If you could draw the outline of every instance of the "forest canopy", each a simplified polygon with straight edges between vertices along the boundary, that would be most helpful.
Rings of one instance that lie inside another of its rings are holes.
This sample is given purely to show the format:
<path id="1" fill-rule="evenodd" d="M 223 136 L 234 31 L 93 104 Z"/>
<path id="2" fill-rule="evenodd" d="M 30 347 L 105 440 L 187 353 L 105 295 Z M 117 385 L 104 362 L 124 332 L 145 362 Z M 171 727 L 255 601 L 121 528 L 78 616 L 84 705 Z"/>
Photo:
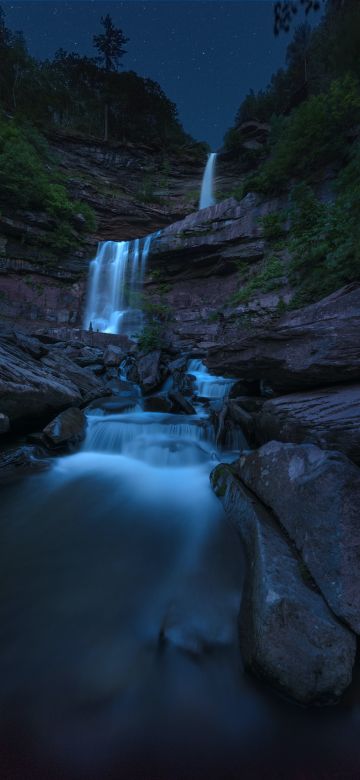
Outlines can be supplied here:
<path id="1" fill-rule="evenodd" d="M 194 141 L 184 131 L 179 120 L 176 106 L 166 95 L 158 83 L 148 78 L 142 78 L 132 71 L 120 71 L 122 57 L 125 52 L 124 45 L 128 40 L 122 31 L 113 26 L 109 16 L 102 20 L 103 32 L 93 36 L 94 57 L 85 56 L 59 49 L 52 60 L 40 61 L 30 55 L 22 32 L 13 32 L 7 27 L 4 12 L 0 6 L 0 106 L 4 112 L 19 119 L 25 118 L 44 130 L 53 128 L 104 139 L 104 113 L 108 106 L 108 141 L 155 143 L 164 147 L 176 147 Z M 112 37 L 107 48 L 106 37 L 109 33 Z"/>

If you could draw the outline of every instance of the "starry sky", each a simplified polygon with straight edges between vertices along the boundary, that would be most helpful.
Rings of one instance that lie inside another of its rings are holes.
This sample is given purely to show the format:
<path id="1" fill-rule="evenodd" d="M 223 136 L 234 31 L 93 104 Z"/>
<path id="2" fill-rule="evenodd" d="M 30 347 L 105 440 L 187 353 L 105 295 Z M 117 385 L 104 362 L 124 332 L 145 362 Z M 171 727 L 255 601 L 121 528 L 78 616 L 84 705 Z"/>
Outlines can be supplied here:
<path id="1" fill-rule="evenodd" d="M 96 53 L 92 46 L 92 35 L 99 31 L 100 16 L 108 13 L 130 39 L 123 61 L 124 69 L 129 69 L 158 81 L 166 93 L 178 105 L 179 117 L 186 131 L 198 139 L 207 141 L 214 151 L 221 145 L 224 133 L 233 123 L 235 113 L 250 88 L 257 90 L 266 86 L 273 72 L 284 63 L 289 36 L 283 33 L 278 37 L 273 36 L 273 3 L 269 0 L 156 0 L 129 0 L 112 2 L 107 0 L 57 0 L 18 0 L 2 3 L 6 16 L 6 23 L 12 30 L 23 30 L 31 53 L 41 59 L 52 57 L 58 47 L 92 56 Z"/>

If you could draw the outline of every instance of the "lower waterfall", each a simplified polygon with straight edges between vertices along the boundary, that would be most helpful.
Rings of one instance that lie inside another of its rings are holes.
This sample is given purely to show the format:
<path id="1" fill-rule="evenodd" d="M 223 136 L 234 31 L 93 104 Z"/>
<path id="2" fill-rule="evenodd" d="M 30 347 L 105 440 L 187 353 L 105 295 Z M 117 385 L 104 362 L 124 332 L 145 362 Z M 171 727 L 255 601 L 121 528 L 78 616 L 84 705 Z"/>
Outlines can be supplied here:
<path id="1" fill-rule="evenodd" d="M 142 326 L 141 293 L 151 242 L 156 233 L 145 238 L 119 242 L 107 241 L 100 244 L 96 257 L 90 264 L 86 307 L 84 319 L 84 328 L 114 334 L 120 333 L 130 336 L 137 336 Z"/>

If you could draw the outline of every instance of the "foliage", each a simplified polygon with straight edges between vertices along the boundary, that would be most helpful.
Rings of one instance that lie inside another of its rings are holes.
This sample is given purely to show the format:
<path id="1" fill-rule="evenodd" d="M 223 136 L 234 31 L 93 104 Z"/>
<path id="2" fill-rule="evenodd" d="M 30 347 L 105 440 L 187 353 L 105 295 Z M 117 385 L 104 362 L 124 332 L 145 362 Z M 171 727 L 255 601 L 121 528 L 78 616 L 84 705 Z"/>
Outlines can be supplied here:
<path id="1" fill-rule="evenodd" d="M 69 248 L 80 240 L 75 227 L 77 216 L 81 214 L 85 229 L 90 231 L 94 226 L 93 212 L 86 204 L 70 200 L 54 164 L 51 159 L 44 139 L 33 129 L 8 120 L 0 120 L 0 188 L 7 205 L 12 204 L 18 208 L 43 210 L 53 221 L 53 228 L 47 237 L 47 243 L 59 250 Z"/>
<path id="2" fill-rule="evenodd" d="M 104 32 L 94 36 L 94 44 L 101 57 L 82 56 L 59 49 L 52 60 L 38 61 L 29 54 L 24 37 L 19 33 L 13 33 L 6 27 L 4 13 L 0 10 L 0 106 L 8 113 L 28 119 L 42 128 L 54 127 L 66 131 L 102 137 L 104 133 L 104 112 L 108 106 L 108 141 L 155 143 L 166 149 L 192 145 L 196 154 L 204 156 L 204 150 L 201 144 L 194 144 L 193 139 L 185 133 L 179 121 L 176 106 L 165 94 L 158 83 L 150 79 L 142 78 L 132 71 L 124 72 L 116 71 L 125 52 L 124 46 L 127 40 L 123 32 L 114 26 L 109 16 L 102 18 Z"/>
<path id="3" fill-rule="evenodd" d="M 152 350 L 161 349 L 164 344 L 164 329 L 160 323 L 147 323 L 144 327 L 139 337 L 138 342 L 138 346 L 141 351 L 145 353 L 152 351 Z"/>
<path id="4" fill-rule="evenodd" d="M 93 42 L 95 47 L 99 53 L 99 59 L 107 71 L 113 71 L 117 70 L 121 59 L 127 51 L 124 47 L 129 40 L 120 28 L 115 27 L 109 13 L 105 17 L 101 17 L 101 22 L 105 32 L 93 36 Z"/>
<path id="5" fill-rule="evenodd" d="M 261 271 L 255 274 L 246 284 L 242 286 L 240 290 L 236 292 L 232 299 L 232 303 L 234 304 L 247 303 L 254 293 L 259 290 L 263 292 L 269 292 L 279 287 L 279 281 L 283 275 L 284 271 L 282 262 L 278 257 L 273 255 L 266 260 Z"/>
<path id="6" fill-rule="evenodd" d="M 321 298 L 349 282 L 360 279 L 360 146 L 355 152 L 353 158 L 340 177 L 338 185 L 338 194 L 335 202 L 325 204 L 318 201 L 309 187 L 303 184 L 295 188 L 292 193 L 290 214 L 291 230 L 288 248 L 291 254 L 290 279 L 297 289 L 290 306 L 296 307 Z"/>
<path id="7" fill-rule="evenodd" d="M 333 81 L 328 91 L 312 97 L 302 104 L 285 120 L 274 144 L 272 154 L 256 174 L 247 180 L 245 189 L 270 194 L 286 189 L 290 179 L 299 178 L 310 180 L 317 171 L 335 160 L 344 160 L 348 149 L 347 137 L 349 130 L 360 121 L 360 83 L 353 77 L 349 75 L 341 79 Z"/>
<path id="8" fill-rule="evenodd" d="M 279 70 L 273 75 L 267 88 L 256 93 L 251 90 L 242 103 L 235 117 L 235 127 L 228 132 L 225 138 L 225 148 L 231 148 L 233 138 L 237 137 L 239 126 L 249 120 L 270 123 L 274 116 L 284 115 L 288 116 L 292 110 L 312 96 L 328 90 L 331 80 L 350 74 L 360 80 L 360 59 L 358 55 L 360 48 L 360 3 L 355 0 L 328 0 L 321 22 L 311 30 L 308 24 L 301 24 L 295 29 L 287 50 L 286 67 Z M 292 8 L 296 6 L 296 2 L 292 1 L 277 3 L 284 13 L 282 22 L 279 29 L 289 29 L 292 13 Z M 306 10 L 310 10 L 311 0 L 304 0 Z"/>
<path id="9" fill-rule="evenodd" d="M 266 240 L 271 241 L 278 239 L 284 235 L 284 223 L 286 215 L 282 211 L 271 213 L 262 217 L 259 221 L 262 227 L 263 235 Z"/>

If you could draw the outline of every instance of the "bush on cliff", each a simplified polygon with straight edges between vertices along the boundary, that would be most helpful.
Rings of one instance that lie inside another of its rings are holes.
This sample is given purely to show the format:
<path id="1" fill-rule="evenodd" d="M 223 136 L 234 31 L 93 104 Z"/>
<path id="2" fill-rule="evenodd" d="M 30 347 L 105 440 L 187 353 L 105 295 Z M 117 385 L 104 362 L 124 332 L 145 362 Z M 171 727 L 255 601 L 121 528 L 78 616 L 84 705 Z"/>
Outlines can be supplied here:
<path id="1" fill-rule="evenodd" d="M 348 134 L 360 121 L 360 84 L 353 76 L 348 75 L 345 78 L 333 81 L 328 91 L 310 98 L 295 110 L 290 115 L 277 122 L 272 139 L 273 143 L 270 157 L 255 175 L 247 178 L 245 191 L 256 191 L 266 194 L 272 194 L 286 189 L 291 179 L 311 180 L 315 173 L 329 164 L 343 162 L 348 150 Z"/>
<path id="2" fill-rule="evenodd" d="M 54 161 L 50 157 L 45 141 L 33 128 L 0 118 L 0 191 L 5 204 L 9 204 L 18 208 L 44 211 L 53 221 L 53 225 L 47 236 L 46 243 L 51 246 L 60 250 L 69 248 L 79 242 L 79 237 L 75 228 L 75 222 L 79 213 L 83 216 L 83 228 L 88 231 L 94 227 L 94 216 L 87 204 L 70 200 L 66 190 L 62 183 Z"/>
<path id="3" fill-rule="evenodd" d="M 315 196 L 310 187 L 301 184 L 292 191 L 290 212 L 291 228 L 287 245 L 291 255 L 290 272 L 290 279 L 297 289 L 292 302 L 293 307 L 301 306 L 325 296 L 347 283 L 360 280 L 360 144 L 354 151 L 353 158 L 338 179 L 336 200 L 332 203 L 321 203 Z"/>

